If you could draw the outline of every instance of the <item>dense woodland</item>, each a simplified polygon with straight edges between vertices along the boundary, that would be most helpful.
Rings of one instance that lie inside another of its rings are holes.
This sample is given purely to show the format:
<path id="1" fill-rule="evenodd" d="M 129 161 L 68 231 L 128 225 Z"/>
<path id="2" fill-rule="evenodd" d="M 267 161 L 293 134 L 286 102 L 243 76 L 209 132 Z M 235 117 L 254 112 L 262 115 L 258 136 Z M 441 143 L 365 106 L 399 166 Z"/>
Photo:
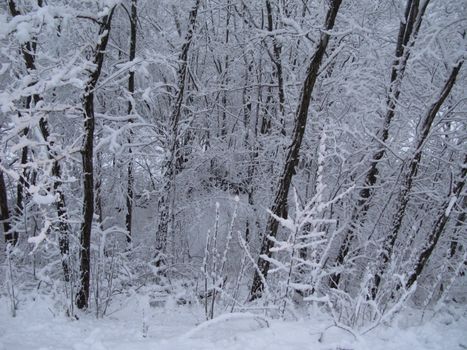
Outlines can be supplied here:
<path id="1" fill-rule="evenodd" d="M 467 2 L 463 0 L 59 0 L 5 0 L 0 5 L 0 188 L 2 293 L 11 305 L 12 316 L 21 311 L 20 295 L 34 289 L 54 296 L 65 314 L 75 318 L 80 308 L 104 317 L 116 296 L 149 293 L 154 304 L 163 293 L 175 295 L 178 303 L 200 304 L 208 320 L 224 312 L 254 310 L 289 319 L 311 304 L 329 312 L 342 327 L 366 329 L 388 320 L 404 306 L 423 307 L 466 302 L 467 214 L 467 72 L 464 63 L 467 53 Z"/>

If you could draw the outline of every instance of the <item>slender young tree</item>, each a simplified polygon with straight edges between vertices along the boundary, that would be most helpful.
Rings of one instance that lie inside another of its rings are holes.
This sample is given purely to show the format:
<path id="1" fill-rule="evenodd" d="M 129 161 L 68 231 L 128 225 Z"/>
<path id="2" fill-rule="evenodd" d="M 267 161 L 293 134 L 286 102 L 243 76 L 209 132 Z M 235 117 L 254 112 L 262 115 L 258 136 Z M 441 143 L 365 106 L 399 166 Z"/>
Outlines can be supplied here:
<path id="1" fill-rule="evenodd" d="M 94 171 L 93 164 L 94 142 L 95 115 L 94 110 L 94 91 L 100 76 L 104 59 L 106 49 L 110 34 L 111 22 L 115 7 L 112 7 L 107 14 L 102 17 L 99 28 L 99 41 L 94 49 L 93 62 L 93 69 L 90 74 L 82 98 L 83 103 L 84 131 L 84 137 L 82 150 L 83 182 L 84 191 L 83 206 L 83 222 L 81 226 L 80 245 L 81 245 L 80 258 L 80 287 L 76 297 L 77 308 L 84 309 L 88 307 L 90 288 L 90 264 L 91 242 L 91 234 L 94 211 Z"/>
<path id="2" fill-rule="evenodd" d="M 285 99 L 283 70 L 281 58 L 282 50 L 281 46 L 274 34 L 273 34 L 272 47 L 272 55 L 271 55 L 274 66 L 274 72 L 277 79 L 278 91 L 279 113 L 280 117 L 281 133 L 285 136 Z M 271 34 L 275 30 L 274 25 L 273 12 L 270 0 L 266 0 L 265 7 L 266 5 L 267 23 L 267 29 Z"/>
<path id="3" fill-rule="evenodd" d="M 127 242 L 131 244 L 132 238 L 132 223 L 133 203 L 134 197 L 133 188 L 134 178 L 133 171 L 132 150 L 130 145 L 128 150 L 129 156 L 127 171 L 127 189 L 126 204 L 127 210 L 125 219 L 127 234 Z M 131 0 L 130 19 L 130 39 L 129 60 L 130 62 L 134 60 L 136 55 L 137 13 L 137 0 Z M 128 86 L 128 91 L 131 96 L 128 105 L 128 115 L 133 115 L 135 107 L 134 105 L 135 79 L 135 73 L 132 68 L 129 73 Z M 133 136 L 131 128 L 129 132 L 128 144 L 131 144 Z M 130 118 L 129 122 L 132 123 L 133 119 Z"/>

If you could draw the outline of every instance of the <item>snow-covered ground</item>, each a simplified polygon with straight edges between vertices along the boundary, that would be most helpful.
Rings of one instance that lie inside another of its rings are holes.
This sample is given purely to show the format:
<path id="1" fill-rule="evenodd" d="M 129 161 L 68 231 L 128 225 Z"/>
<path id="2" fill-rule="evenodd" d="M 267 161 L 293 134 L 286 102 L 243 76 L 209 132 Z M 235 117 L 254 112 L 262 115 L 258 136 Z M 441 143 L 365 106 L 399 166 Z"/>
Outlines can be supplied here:
<path id="1" fill-rule="evenodd" d="M 398 350 L 409 349 L 418 350 L 435 349 L 446 350 L 467 349 L 467 310 L 450 308 L 439 312 L 434 316 L 426 312 L 423 318 L 420 312 L 405 312 L 395 321 L 393 326 L 381 326 L 362 336 L 356 337 L 349 332 L 332 326 L 332 321 L 322 314 L 311 316 L 299 321 L 285 321 L 256 319 L 250 314 L 229 316 L 225 315 L 208 323 L 203 323 L 203 314 L 200 306 L 177 305 L 169 301 L 165 307 L 154 308 L 149 306 L 146 298 L 133 297 L 127 300 L 110 315 L 98 320 L 92 314 L 80 314 L 80 320 L 72 320 L 56 313 L 57 308 L 50 300 L 43 297 L 36 297 L 34 302 L 30 299 L 22 302 L 15 319 L 9 315 L 7 299 L 0 300 L 0 350 L 59 350 L 64 349 L 83 350 L 87 349 L 98 350 L 187 350 L 191 349 L 242 350 L 282 350 L 286 349 L 335 350 L 351 349 L 356 350 Z"/>

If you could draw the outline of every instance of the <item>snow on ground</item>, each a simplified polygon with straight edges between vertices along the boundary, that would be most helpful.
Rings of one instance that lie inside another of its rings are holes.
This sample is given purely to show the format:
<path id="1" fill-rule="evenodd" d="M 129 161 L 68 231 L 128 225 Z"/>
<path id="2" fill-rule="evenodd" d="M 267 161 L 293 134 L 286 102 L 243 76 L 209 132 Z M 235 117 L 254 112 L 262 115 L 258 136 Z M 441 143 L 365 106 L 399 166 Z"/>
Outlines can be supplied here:
<path id="1" fill-rule="evenodd" d="M 286 349 L 335 350 L 402 350 L 406 349 L 417 350 L 439 349 L 444 350 L 467 349 L 467 310 L 446 310 L 433 317 L 425 316 L 422 321 L 420 313 L 405 312 L 392 326 L 379 327 L 367 334 L 356 338 L 348 332 L 336 327 L 329 327 L 333 322 L 321 314 L 299 321 L 290 321 L 268 320 L 269 328 L 263 319 L 254 318 L 251 314 L 230 316 L 224 315 L 217 320 L 204 324 L 202 309 L 198 306 L 178 305 L 169 302 L 165 307 L 154 308 L 149 306 L 146 298 L 131 297 L 115 311 L 101 320 L 90 314 L 81 314 L 79 320 L 73 320 L 57 314 L 56 307 L 50 300 L 43 297 L 35 297 L 36 301 L 28 300 L 22 302 L 15 318 L 10 317 L 7 299 L 0 299 L 0 350 L 87 350 L 199 350 L 282 350 Z"/>

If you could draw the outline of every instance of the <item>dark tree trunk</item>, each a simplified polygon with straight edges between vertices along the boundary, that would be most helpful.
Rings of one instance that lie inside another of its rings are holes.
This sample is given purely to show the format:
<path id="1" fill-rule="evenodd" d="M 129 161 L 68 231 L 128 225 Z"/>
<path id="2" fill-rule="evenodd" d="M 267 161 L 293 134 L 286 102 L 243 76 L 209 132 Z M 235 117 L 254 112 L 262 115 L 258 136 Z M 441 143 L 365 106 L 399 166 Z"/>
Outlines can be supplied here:
<path id="1" fill-rule="evenodd" d="M 8 200 L 5 182 L 4 179 L 3 173 L 0 169 L 0 219 L 2 223 L 5 242 L 6 244 L 10 244 L 15 245 L 13 234 L 11 231 L 10 219 L 10 215 L 8 207 Z"/>
<path id="2" fill-rule="evenodd" d="M 281 133 L 283 135 L 285 135 L 285 98 L 283 76 L 283 71 L 281 59 L 281 55 L 282 49 L 274 34 L 272 42 L 273 46 L 273 52 L 272 59 L 274 66 L 274 72 L 277 78 L 278 90 L 279 112 L 280 117 Z M 270 0 L 266 0 L 267 21 L 268 31 L 272 33 L 274 29 L 272 8 Z"/>
<path id="3" fill-rule="evenodd" d="M 61 181 L 54 181 L 54 187 L 55 193 L 59 194 L 56 203 L 56 207 L 59 220 L 59 245 L 62 261 L 62 266 L 64 274 L 64 280 L 69 283 L 70 280 L 69 253 L 69 240 L 68 233 L 70 229 L 68 222 L 68 216 L 66 206 L 64 193 L 60 190 Z M 61 173 L 59 165 L 57 160 L 54 164 L 52 171 L 53 171 L 53 176 L 60 180 Z"/>
<path id="4" fill-rule="evenodd" d="M 292 178 L 295 172 L 295 168 L 298 162 L 300 149 L 307 122 L 308 111 L 312 94 L 318 74 L 319 69 L 329 41 L 330 36 L 328 31 L 332 30 L 342 0 L 333 0 L 327 13 L 323 32 L 315 52 L 307 70 L 307 75 L 302 87 L 298 106 L 295 118 L 295 124 L 292 137 L 292 142 L 289 148 L 284 168 L 280 178 L 271 212 L 275 215 L 281 217 L 285 217 L 287 209 L 287 198 Z M 250 301 L 261 297 L 264 287 L 262 277 L 266 278 L 269 270 L 270 262 L 260 257 L 263 255 L 270 257 L 273 243 L 267 236 L 275 237 L 277 233 L 279 223 L 271 215 L 268 219 L 267 225 L 260 252 L 260 256 L 257 263 L 259 270 L 255 272 L 250 292 Z"/>
<path id="5" fill-rule="evenodd" d="M 53 178 L 53 187 L 54 191 L 57 195 L 57 199 L 55 203 L 59 224 L 59 245 L 62 261 L 62 266 L 64 274 L 64 278 L 67 283 L 70 279 L 69 254 L 69 239 L 68 234 L 70 230 L 66 205 L 65 196 L 61 188 L 61 169 L 59 161 L 55 158 L 57 157 L 56 153 L 52 151 L 51 147 L 52 145 L 47 144 L 48 158 L 53 161 L 51 173 Z M 47 121 L 42 117 L 39 122 L 41 133 L 45 141 L 49 140 L 50 136 Z M 36 95 L 39 100 L 41 98 Z"/>
<path id="6" fill-rule="evenodd" d="M 132 150 L 130 145 L 129 150 L 130 156 L 127 171 L 127 192 L 126 201 L 127 211 L 125 219 L 127 234 L 127 242 L 131 244 L 132 238 L 132 223 L 133 201 L 134 194 L 133 193 L 133 163 L 131 155 Z M 137 17 L 137 0 L 132 0 L 131 4 L 130 25 L 130 41 L 129 60 L 132 61 L 135 59 L 136 51 Z M 133 96 L 135 89 L 135 75 L 133 70 L 129 70 L 128 91 L 131 96 Z M 128 114 L 131 115 L 135 109 L 131 99 L 128 105 Z M 130 135 L 128 139 L 128 143 L 131 144 L 132 138 L 132 132 L 130 128 Z M 133 123 L 132 118 L 128 122 Z"/>
<path id="7" fill-rule="evenodd" d="M 359 193 L 359 198 L 353 210 L 349 228 L 345 234 L 343 242 L 340 247 L 336 260 L 336 266 L 342 266 L 348 254 L 356 232 L 365 220 L 370 206 L 370 200 L 379 176 L 378 165 L 385 155 L 386 150 L 384 146 L 388 139 L 391 122 L 395 114 L 395 111 L 401 91 L 401 85 L 405 72 L 407 66 L 407 62 L 411 52 L 410 48 L 415 42 L 429 0 L 426 1 L 421 9 L 419 9 L 419 0 L 407 0 L 404 19 L 400 24 L 395 53 L 395 59 L 392 65 L 391 72 L 389 92 L 386 103 L 387 108 L 383 125 L 378 136 L 380 140 L 378 147 L 371 160 L 370 166 L 366 173 L 363 188 Z M 336 273 L 331 276 L 329 283 L 330 287 L 337 287 L 341 277 L 341 273 Z"/>
<path id="8" fill-rule="evenodd" d="M 28 156 L 29 150 L 27 146 L 26 146 L 21 149 L 21 158 L 20 163 L 22 170 L 19 178 L 17 184 L 17 191 L 15 211 L 15 216 L 18 218 L 23 215 L 24 203 L 25 188 L 28 188 L 27 181 L 27 177 L 28 177 L 26 165 L 28 160 Z M 18 237 L 18 232 L 15 231 L 13 234 L 14 238 L 13 244 L 16 245 Z M 28 129 L 24 129 L 24 136 L 29 132 Z M 28 108 L 30 106 L 25 106 Z"/>
<path id="9" fill-rule="evenodd" d="M 103 17 L 99 30 L 99 42 L 94 51 L 94 57 L 93 61 L 95 68 L 90 75 L 82 98 L 83 102 L 84 118 L 84 136 L 82 153 L 83 173 L 84 178 L 83 221 L 81 228 L 80 245 L 81 243 L 80 266 L 80 287 L 76 297 L 77 308 L 84 309 L 88 307 L 89 294 L 90 290 L 90 253 L 91 233 L 94 210 L 94 186 L 93 149 L 95 120 L 94 111 L 94 90 L 97 84 L 101 71 L 107 45 L 110 33 L 111 23 L 114 8 L 112 8 L 109 14 Z"/>
<path id="10" fill-rule="evenodd" d="M 433 103 L 422 122 L 422 126 L 420 131 L 420 135 L 417 141 L 415 153 L 408 166 L 409 170 L 402 182 L 403 184 L 397 201 L 397 205 L 393 219 L 390 231 L 385 237 L 379 263 L 374 279 L 374 287 L 372 291 L 372 296 L 375 297 L 381 282 L 381 276 L 388 262 L 390 261 L 392 253 L 406 213 L 407 206 L 409 202 L 414 179 L 417 175 L 421 159 L 423 147 L 428 137 L 435 118 L 444 102 L 450 93 L 455 83 L 456 79 L 464 61 L 462 59 L 453 69 L 443 88 L 443 89 L 437 101 Z"/>
<path id="11" fill-rule="evenodd" d="M 222 91 L 222 96 L 221 100 L 222 106 L 222 119 L 220 123 L 220 135 L 223 139 L 227 134 L 227 104 L 229 76 L 229 56 L 227 53 L 224 57 L 224 63 L 223 68 L 221 68 L 220 74 L 222 75 L 222 81 L 221 85 Z M 230 32 L 229 28 L 230 20 L 230 0 L 228 0 L 226 5 L 227 7 L 226 22 L 225 26 L 226 28 L 224 44 L 227 46 L 229 44 Z M 221 63 L 219 59 L 219 67 L 222 67 L 222 63 Z"/>

